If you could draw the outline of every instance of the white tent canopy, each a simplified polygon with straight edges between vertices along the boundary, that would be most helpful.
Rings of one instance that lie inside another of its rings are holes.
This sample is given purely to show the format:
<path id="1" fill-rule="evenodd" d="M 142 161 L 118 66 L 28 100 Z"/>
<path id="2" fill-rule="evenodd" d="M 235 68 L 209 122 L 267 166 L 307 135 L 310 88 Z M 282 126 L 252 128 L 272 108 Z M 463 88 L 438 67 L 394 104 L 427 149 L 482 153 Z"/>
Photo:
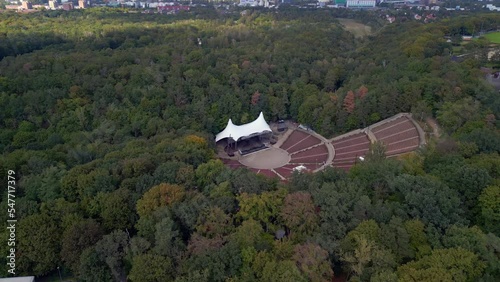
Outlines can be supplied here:
<path id="1" fill-rule="evenodd" d="M 238 126 L 233 124 L 231 119 L 229 119 L 228 123 L 225 129 L 221 132 L 216 135 L 215 141 L 217 142 L 225 138 L 231 138 L 236 141 L 243 137 L 249 137 L 259 135 L 266 132 L 273 132 L 265 120 L 262 111 L 258 118 L 252 122 Z"/>

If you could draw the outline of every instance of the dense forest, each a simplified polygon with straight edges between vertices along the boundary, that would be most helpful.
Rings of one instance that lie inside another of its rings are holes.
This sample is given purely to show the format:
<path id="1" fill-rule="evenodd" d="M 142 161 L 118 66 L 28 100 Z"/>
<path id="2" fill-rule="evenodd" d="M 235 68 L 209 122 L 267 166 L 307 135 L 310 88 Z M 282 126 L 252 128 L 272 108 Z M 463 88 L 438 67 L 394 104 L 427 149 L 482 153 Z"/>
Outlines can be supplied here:
<path id="1" fill-rule="evenodd" d="M 8 184 L 8 171 L 15 171 L 16 275 L 58 276 L 58 268 L 67 279 L 79 281 L 330 281 L 335 277 L 355 281 L 499 281 L 500 275 L 500 94 L 485 81 L 481 67 L 490 64 L 484 55 L 492 46 L 481 39 L 464 45 L 465 50 L 478 54 L 455 60 L 452 55 L 457 36 L 473 30 L 496 30 L 500 25 L 499 14 L 468 15 L 444 18 L 431 23 L 400 21 L 390 25 L 378 14 L 364 11 L 287 9 L 238 11 L 197 8 L 175 15 L 138 14 L 119 9 L 93 9 L 67 12 L 45 11 L 32 14 L 0 13 L 0 171 L 3 188 Z M 330 169 L 315 174 L 297 173 L 286 183 L 258 175 L 246 169 L 231 170 L 215 157 L 214 136 L 231 117 L 236 124 L 254 120 L 262 110 L 268 120 L 291 119 L 309 125 L 316 131 L 328 137 L 366 126 L 400 112 L 412 112 L 419 121 L 436 120 L 441 128 L 441 137 L 431 136 L 425 149 L 397 158 L 386 159 L 378 149 L 348 172 Z M 371 35 L 357 38 L 339 22 L 339 18 L 352 19 L 371 27 Z M 0 276 L 8 277 L 9 229 L 2 229 Z M 1 222 L 8 222 L 8 202 L 6 188 L 1 195 Z"/>

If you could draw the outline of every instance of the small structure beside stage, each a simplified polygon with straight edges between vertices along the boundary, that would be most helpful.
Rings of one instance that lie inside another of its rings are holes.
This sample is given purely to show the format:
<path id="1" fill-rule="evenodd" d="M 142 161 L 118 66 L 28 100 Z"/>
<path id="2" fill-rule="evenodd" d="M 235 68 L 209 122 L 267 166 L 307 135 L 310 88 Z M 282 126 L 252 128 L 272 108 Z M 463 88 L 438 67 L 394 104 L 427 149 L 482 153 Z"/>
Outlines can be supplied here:
<path id="1" fill-rule="evenodd" d="M 217 142 L 227 139 L 227 145 L 224 150 L 231 156 L 235 151 L 239 151 L 240 155 L 244 155 L 267 148 L 266 143 L 269 143 L 272 135 L 272 131 L 269 125 L 266 121 L 262 112 L 261 112 L 256 120 L 246 124 L 238 125 L 233 124 L 232 120 L 230 118 L 225 129 L 216 135 L 215 141 Z"/>

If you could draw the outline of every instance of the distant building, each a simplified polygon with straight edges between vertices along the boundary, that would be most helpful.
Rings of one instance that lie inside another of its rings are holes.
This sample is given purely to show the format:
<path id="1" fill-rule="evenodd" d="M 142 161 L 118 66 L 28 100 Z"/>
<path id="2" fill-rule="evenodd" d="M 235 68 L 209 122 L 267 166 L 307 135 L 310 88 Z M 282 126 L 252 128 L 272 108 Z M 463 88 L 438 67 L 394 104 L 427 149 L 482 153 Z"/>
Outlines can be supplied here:
<path id="1" fill-rule="evenodd" d="M 376 6 L 376 0 L 347 0 L 346 3 L 346 7 L 351 8 L 372 8 Z"/>
<path id="2" fill-rule="evenodd" d="M 248 6 L 255 7 L 259 5 L 259 0 L 240 0 L 239 6 Z"/>
<path id="3" fill-rule="evenodd" d="M 62 3 L 62 9 L 67 11 L 75 9 L 74 8 L 73 3 L 69 2 L 64 2 L 66 3 Z"/>
<path id="4" fill-rule="evenodd" d="M 8 10 L 17 10 L 21 7 L 18 5 L 5 5 L 5 9 Z"/>
<path id="5" fill-rule="evenodd" d="M 347 0 L 334 0 L 334 3 L 339 6 L 341 7 L 345 7 L 347 2 Z"/>
<path id="6" fill-rule="evenodd" d="M 157 6 L 157 8 L 158 12 L 163 13 L 175 12 L 182 11 L 189 11 L 190 9 L 190 7 L 189 6 L 179 5 L 167 5 L 163 6 Z"/>
<path id="7" fill-rule="evenodd" d="M 50 10 L 51 9 L 56 9 L 58 8 L 58 4 L 56 0 L 52 0 L 48 2 Z"/>
<path id="8" fill-rule="evenodd" d="M 33 9 L 32 3 L 27 1 L 23 1 L 21 6 L 22 6 L 23 9 L 29 10 Z"/>
<path id="9" fill-rule="evenodd" d="M 486 7 L 488 9 L 491 11 L 500 11 L 500 7 L 496 7 L 495 5 L 491 4 L 487 4 Z"/>
<path id="10" fill-rule="evenodd" d="M 88 0 L 79 0 L 78 3 L 79 8 L 81 9 L 85 9 L 91 6 L 90 5 L 90 4 Z"/>

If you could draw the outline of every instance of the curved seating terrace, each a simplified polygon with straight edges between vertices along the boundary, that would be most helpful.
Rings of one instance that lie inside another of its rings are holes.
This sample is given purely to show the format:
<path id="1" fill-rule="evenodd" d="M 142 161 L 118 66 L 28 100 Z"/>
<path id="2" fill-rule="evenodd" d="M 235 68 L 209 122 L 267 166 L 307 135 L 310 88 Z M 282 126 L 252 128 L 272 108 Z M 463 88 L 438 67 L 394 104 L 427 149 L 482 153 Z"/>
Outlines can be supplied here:
<path id="1" fill-rule="evenodd" d="M 380 141 L 385 144 L 387 158 L 410 152 L 415 150 L 426 143 L 424 133 L 417 123 L 413 120 L 410 114 L 402 113 L 374 124 L 366 128 L 352 131 L 329 140 L 312 131 L 300 129 L 296 126 L 290 127 L 277 143 L 270 148 L 247 155 L 234 158 L 222 158 L 223 162 L 231 168 L 247 167 L 256 173 L 271 177 L 276 177 L 282 180 L 287 180 L 293 173 L 295 167 L 302 166 L 306 167 L 308 171 L 315 172 L 330 166 L 347 171 L 369 151 L 370 144 L 376 141 Z"/>

